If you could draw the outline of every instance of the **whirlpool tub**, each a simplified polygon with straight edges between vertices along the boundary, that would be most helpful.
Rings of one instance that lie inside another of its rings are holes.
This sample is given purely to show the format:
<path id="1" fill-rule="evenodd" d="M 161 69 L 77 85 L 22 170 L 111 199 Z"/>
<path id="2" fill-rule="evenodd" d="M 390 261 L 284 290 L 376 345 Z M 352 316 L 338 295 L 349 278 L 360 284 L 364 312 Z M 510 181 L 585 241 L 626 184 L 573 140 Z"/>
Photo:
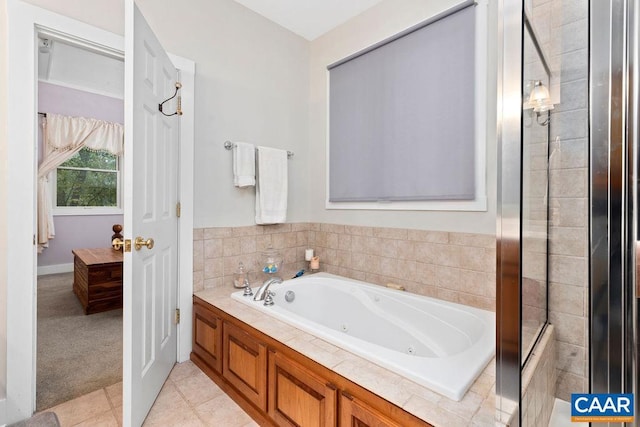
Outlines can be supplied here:
<path id="1" fill-rule="evenodd" d="M 253 297 L 242 297 L 242 291 L 232 294 L 232 298 L 323 339 L 457 401 L 461 398 L 495 353 L 495 316 L 493 312 L 385 288 L 346 278 L 325 273 L 319 273 L 271 285 L 270 290 L 274 292 L 274 306 L 264 306 L 262 301 L 253 301 Z"/>

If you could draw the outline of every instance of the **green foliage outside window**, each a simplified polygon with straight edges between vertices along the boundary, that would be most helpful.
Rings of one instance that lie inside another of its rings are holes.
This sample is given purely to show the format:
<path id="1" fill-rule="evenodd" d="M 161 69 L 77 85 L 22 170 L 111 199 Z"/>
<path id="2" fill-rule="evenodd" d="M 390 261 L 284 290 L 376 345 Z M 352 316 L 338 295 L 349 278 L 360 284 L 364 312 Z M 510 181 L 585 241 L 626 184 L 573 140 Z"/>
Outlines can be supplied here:
<path id="1" fill-rule="evenodd" d="M 71 158 L 58 167 L 56 182 L 56 203 L 58 207 L 118 207 L 118 157 L 105 152 L 98 152 L 82 149 Z"/>

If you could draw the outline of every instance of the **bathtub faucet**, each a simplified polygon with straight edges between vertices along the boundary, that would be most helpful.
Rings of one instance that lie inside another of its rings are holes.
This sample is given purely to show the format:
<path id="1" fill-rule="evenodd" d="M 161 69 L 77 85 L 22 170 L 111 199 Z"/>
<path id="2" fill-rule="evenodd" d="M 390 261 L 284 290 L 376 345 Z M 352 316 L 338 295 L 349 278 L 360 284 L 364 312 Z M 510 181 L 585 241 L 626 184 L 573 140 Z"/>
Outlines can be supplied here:
<path id="1" fill-rule="evenodd" d="M 269 288 L 272 284 L 276 283 L 282 283 L 283 281 L 280 277 L 275 277 L 267 280 L 262 284 L 256 292 L 253 298 L 254 301 L 265 301 L 265 305 L 273 305 L 273 300 L 270 294 Z"/>

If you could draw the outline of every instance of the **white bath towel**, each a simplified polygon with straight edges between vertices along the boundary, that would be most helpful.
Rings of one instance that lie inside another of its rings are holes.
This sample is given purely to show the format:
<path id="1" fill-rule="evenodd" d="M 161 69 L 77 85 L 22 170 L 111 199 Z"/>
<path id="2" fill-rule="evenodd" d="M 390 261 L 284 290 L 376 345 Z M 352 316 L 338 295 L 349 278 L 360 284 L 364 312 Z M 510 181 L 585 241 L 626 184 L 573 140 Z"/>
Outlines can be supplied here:
<path id="1" fill-rule="evenodd" d="M 283 150 L 257 146 L 256 213 L 256 224 L 270 224 L 283 223 L 286 221 L 288 186 L 287 152 Z"/>
<path id="2" fill-rule="evenodd" d="M 254 186 L 255 184 L 255 146 L 252 144 L 241 142 L 235 142 L 233 148 L 233 163 L 234 185 L 239 188 Z"/>

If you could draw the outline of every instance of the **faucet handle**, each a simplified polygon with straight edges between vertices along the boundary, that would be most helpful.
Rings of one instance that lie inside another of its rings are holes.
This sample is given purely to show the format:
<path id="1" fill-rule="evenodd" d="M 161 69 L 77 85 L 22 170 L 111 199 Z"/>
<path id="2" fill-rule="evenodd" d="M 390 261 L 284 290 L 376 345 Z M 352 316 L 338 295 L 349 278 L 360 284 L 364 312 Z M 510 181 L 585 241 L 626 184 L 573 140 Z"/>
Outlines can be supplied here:
<path id="1" fill-rule="evenodd" d="M 243 296 L 247 297 L 252 296 L 253 296 L 253 292 L 248 281 L 248 280 L 245 279 L 244 286 L 245 286 L 244 289 Z"/>
<path id="2" fill-rule="evenodd" d="M 275 294 L 275 293 L 269 290 L 268 290 L 265 297 L 264 301 L 264 305 L 266 306 L 270 306 L 274 305 L 274 302 L 273 297 Z"/>

